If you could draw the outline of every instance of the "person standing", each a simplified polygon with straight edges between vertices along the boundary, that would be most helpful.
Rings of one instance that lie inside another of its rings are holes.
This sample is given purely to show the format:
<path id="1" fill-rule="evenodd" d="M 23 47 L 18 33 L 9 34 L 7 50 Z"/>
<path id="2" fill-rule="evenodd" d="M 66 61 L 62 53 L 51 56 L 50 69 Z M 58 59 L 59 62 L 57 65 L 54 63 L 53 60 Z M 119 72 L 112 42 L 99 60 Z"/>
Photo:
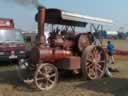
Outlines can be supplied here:
<path id="1" fill-rule="evenodd" d="M 108 49 L 108 53 L 109 59 L 108 57 L 109 61 L 108 63 L 113 64 L 115 63 L 115 60 L 113 55 L 114 53 L 114 45 L 109 41 L 108 40 L 107 51 Z M 118 72 L 120 71 L 116 68 L 108 67 L 108 70 L 112 72 Z"/>
<path id="2" fill-rule="evenodd" d="M 114 64 L 115 61 L 113 56 L 114 50 L 114 45 L 110 42 L 112 41 L 108 41 L 107 43 L 107 47 L 108 59 L 108 64 L 111 64 L 109 63 Z M 106 70 L 106 74 L 105 75 L 112 78 L 112 74 L 110 70 L 110 68 L 107 64 Z M 112 69 L 112 68 L 111 67 L 111 69 Z"/>
<path id="3" fill-rule="evenodd" d="M 109 44 L 107 44 L 107 48 L 108 56 L 109 56 L 108 59 L 109 59 L 109 63 L 114 64 L 115 62 L 113 55 L 114 51 L 114 46 L 111 42 L 111 41 L 106 42 Z"/>

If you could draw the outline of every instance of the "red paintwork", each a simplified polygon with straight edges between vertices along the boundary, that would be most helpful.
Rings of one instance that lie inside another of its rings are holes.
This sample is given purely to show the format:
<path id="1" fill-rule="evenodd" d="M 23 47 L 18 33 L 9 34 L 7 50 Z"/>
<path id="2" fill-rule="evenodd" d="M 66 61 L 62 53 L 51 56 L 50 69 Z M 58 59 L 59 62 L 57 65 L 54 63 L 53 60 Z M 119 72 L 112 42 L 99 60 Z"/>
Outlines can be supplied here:
<path id="1" fill-rule="evenodd" d="M 13 46 L 11 45 L 10 47 L 10 44 L 0 44 L 0 52 L 4 52 L 5 54 L 3 55 L 10 55 L 10 54 L 13 50 L 16 54 L 18 52 L 19 54 L 20 51 L 24 51 L 25 53 L 25 46 L 22 44 L 16 44 Z"/>
<path id="2" fill-rule="evenodd" d="M 13 19 L 5 18 L 0 18 L 0 29 L 14 29 L 14 23 Z"/>
<path id="3" fill-rule="evenodd" d="M 73 34 L 69 34 L 72 36 L 70 38 L 68 33 L 63 32 L 63 36 L 61 33 L 61 35 L 56 32 L 51 32 L 54 34 L 50 34 L 51 38 L 49 36 L 49 44 L 51 48 L 49 48 L 45 47 L 44 38 L 44 25 L 45 23 L 56 24 L 77 26 L 81 26 L 85 27 L 86 25 L 87 24 L 83 22 L 79 22 L 70 20 L 63 20 L 62 18 L 58 18 L 58 16 L 60 12 L 60 10 L 58 14 L 56 14 L 56 10 L 52 13 L 54 14 L 50 14 L 51 13 L 50 10 L 44 9 L 46 8 L 38 7 L 38 12 L 36 16 L 36 20 L 38 24 L 38 29 L 37 42 L 36 44 L 37 46 L 33 48 L 32 54 L 30 58 L 31 60 L 30 64 L 39 64 L 41 62 L 49 62 L 56 65 L 59 61 L 61 62 L 62 60 L 62 64 L 59 63 L 62 68 L 63 66 L 63 69 L 76 69 L 80 68 L 80 57 L 75 56 L 78 55 L 76 49 L 78 48 L 75 48 L 75 44 L 77 44 L 77 40 L 74 39 L 78 39 L 73 35 L 75 35 L 73 31 Z M 67 36 L 67 40 L 66 38 Z M 61 17 L 61 14 L 60 15 Z M 48 16 L 49 15 L 49 18 Z M 52 18 L 53 17 L 55 18 Z"/>
<path id="4" fill-rule="evenodd" d="M 0 44 L 0 51 L 6 51 L 15 50 L 13 51 L 18 50 L 25 50 L 25 46 L 23 45 L 17 44 L 14 48 L 13 46 L 9 46 L 9 43 L 8 45 L 4 45 L 3 43 L 2 47 Z"/>
<path id="5" fill-rule="evenodd" d="M 72 56 L 72 53 L 70 51 L 66 50 L 59 49 L 47 48 L 42 48 L 44 49 L 40 49 L 40 60 L 44 62 L 45 62 L 49 61 L 47 62 L 53 62 L 59 60 L 68 56 Z"/>
<path id="6" fill-rule="evenodd" d="M 80 69 L 80 57 L 74 56 L 68 56 L 68 57 L 61 59 L 60 60 L 56 62 L 56 66 L 60 69 L 70 70 L 79 69 Z"/>
<path id="7" fill-rule="evenodd" d="M 0 44 L 0 52 L 4 52 L 4 55 L 10 55 L 10 54 L 13 50 L 15 53 L 19 53 L 21 51 L 25 51 L 23 52 L 27 51 L 25 49 L 25 45 L 23 44 L 11 43 L 7 43 L 3 42 L 1 43 Z M 5 18 L 0 18 L 0 30 L 5 29 L 11 30 L 14 29 L 14 23 L 13 19 Z"/>
<path id="8" fill-rule="evenodd" d="M 115 50 L 114 54 L 117 55 L 128 55 L 128 51 L 124 50 L 116 49 Z M 105 52 L 107 52 L 107 48 L 104 48 Z"/>
<path id="9" fill-rule="evenodd" d="M 116 55 L 128 55 L 128 51 L 127 51 L 116 49 L 115 52 Z"/>

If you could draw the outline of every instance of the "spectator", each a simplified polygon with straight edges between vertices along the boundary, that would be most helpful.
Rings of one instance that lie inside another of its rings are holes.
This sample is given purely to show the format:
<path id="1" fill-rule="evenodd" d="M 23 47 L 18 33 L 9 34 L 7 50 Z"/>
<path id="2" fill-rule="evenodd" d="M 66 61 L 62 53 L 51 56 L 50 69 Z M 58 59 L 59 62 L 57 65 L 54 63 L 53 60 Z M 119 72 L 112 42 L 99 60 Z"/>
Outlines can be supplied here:
<path id="1" fill-rule="evenodd" d="M 108 58 L 108 62 L 110 63 L 111 61 L 111 64 L 114 64 L 115 61 L 114 60 L 113 54 L 114 50 L 114 46 L 111 42 L 111 41 L 106 42 L 108 43 L 107 46 Z M 105 75 L 109 77 L 112 77 L 112 72 L 111 74 L 110 70 L 111 72 L 110 67 L 107 66 L 106 69 L 106 74 Z M 111 69 L 112 69 L 112 68 L 111 67 Z"/>
<path id="2" fill-rule="evenodd" d="M 107 50 L 109 58 L 108 57 L 109 61 L 109 64 L 111 61 L 111 64 L 114 64 L 115 61 L 113 56 L 114 50 L 114 46 L 111 42 L 111 41 L 106 42 L 108 43 L 107 48 Z"/>
<path id="3" fill-rule="evenodd" d="M 114 51 L 114 46 L 109 40 L 108 43 L 107 47 L 109 59 L 109 63 L 114 64 L 115 62 L 113 55 Z M 118 69 L 109 67 L 108 70 L 112 72 L 119 72 L 119 70 Z"/>

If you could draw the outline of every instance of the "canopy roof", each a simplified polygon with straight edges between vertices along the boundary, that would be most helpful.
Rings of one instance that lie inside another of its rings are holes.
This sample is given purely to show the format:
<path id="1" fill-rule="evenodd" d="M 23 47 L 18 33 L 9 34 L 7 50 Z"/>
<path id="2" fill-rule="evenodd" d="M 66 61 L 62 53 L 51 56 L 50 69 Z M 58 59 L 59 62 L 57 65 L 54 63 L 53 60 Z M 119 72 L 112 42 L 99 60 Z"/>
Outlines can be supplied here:
<path id="1" fill-rule="evenodd" d="M 112 22 L 112 20 L 105 19 L 93 17 L 81 15 L 79 14 L 69 12 L 57 9 L 46 9 L 46 17 L 45 21 L 46 20 L 45 22 L 51 24 L 57 24 L 68 25 L 72 26 L 85 27 L 87 23 L 102 24 L 100 25 L 111 24 Z"/>

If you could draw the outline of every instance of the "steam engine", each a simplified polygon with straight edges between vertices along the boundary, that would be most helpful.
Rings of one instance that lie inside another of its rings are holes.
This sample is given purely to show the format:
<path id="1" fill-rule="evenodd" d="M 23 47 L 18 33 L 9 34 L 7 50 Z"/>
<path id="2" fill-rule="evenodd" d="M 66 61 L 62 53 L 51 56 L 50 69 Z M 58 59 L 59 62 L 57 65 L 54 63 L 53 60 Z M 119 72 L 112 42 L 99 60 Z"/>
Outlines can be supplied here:
<path id="1" fill-rule="evenodd" d="M 39 64 L 41 62 L 51 62 L 53 63 L 58 60 L 71 56 L 77 56 L 78 54 L 81 50 L 80 49 L 84 46 L 82 45 L 86 45 L 84 47 L 90 44 L 86 41 L 90 41 L 85 39 L 81 39 L 80 40 L 81 36 L 83 36 L 88 39 L 87 34 L 84 34 L 80 35 L 82 34 L 75 35 L 75 33 L 73 32 L 68 32 L 64 30 L 60 31 L 58 30 L 51 32 L 50 31 L 50 35 L 48 39 L 48 47 L 46 47 L 45 42 L 44 30 L 45 16 L 46 12 L 45 8 L 41 7 L 39 7 L 38 10 L 38 14 L 36 16 L 36 20 L 38 23 L 38 31 L 37 42 L 36 46 L 32 49 L 30 60 L 32 64 Z"/>

